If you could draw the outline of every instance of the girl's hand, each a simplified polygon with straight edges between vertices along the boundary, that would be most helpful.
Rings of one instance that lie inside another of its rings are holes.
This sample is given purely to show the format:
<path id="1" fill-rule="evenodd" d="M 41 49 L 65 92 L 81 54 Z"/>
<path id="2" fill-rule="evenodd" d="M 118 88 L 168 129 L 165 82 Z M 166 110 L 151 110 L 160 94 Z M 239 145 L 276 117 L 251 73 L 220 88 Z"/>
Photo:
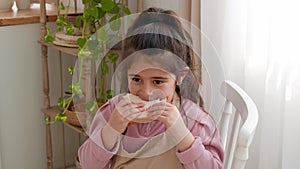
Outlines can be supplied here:
<path id="1" fill-rule="evenodd" d="M 151 118 L 151 119 L 160 121 L 161 122 L 165 125 L 166 129 L 168 129 L 173 125 L 175 124 L 177 120 L 182 120 L 180 113 L 176 106 L 170 103 L 166 102 L 159 102 L 161 103 L 154 104 L 148 111 Z"/>
<path id="2" fill-rule="evenodd" d="M 177 144 L 177 147 L 178 151 L 184 151 L 188 149 L 191 146 L 195 139 L 191 132 L 189 131 L 184 122 L 179 111 L 176 106 L 170 103 L 158 103 L 154 105 L 153 105 L 150 110 L 148 110 L 150 115 L 152 119 L 155 119 L 163 123 L 167 129 L 166 132 L 169 133 Z"/>
<path id="3" fill-rule="evenodd" d="M 116 106 L 112 113 L 108 122 L 108 125 L 120 133 L 123 133 L 127 127 L 129 122 L 139 116 L 139 112 L 143 111 L 144 104 L 143 103 L 135 104 L 130 101 L 128 97 L 124 96 L 121 99 L 121 100 Z"/>

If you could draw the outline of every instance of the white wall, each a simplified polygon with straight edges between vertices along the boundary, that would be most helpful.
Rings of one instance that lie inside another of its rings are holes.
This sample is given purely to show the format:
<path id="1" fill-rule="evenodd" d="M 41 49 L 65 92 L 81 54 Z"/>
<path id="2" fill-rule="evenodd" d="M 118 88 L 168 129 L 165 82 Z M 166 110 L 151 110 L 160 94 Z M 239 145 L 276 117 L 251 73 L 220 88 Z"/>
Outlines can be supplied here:
<path id="1" fill-rule="evenodd" d="M 2 164 L 2 169 L 15 169 L 19 168 L 26 169 L 39 169 L 46 168 L 45 136 L 44 117 L 40 110 L 43 106 L 43 89 L 41 49 L 38 43 L 40 31 L 40 24 L 29 24 L 27 25 L 21 25 L 0 27 L 0 117 L 0 148 L 2 160 L 0 168 Z M 58 59 L 56 51 L 50 49 L 49 64 L 50 70 L 51 86 L 55 89 L 50 91 L 52 103 L 55 104 L 57 96 L 59 95 L 58 86 Z M 53 139 L 55 160 L 56 160 L 55 166 L 62 164 L 62 162 L 60 123 L 53 126 Z M 76 154 L 76 148 L 74 148 L 78 139 L 70 129 L 66 129 L 67 134 L 68 154 L 73 154 L 68 157 L 68 162 L 73 162 Z M 74 63 L 74 59 L 70 57 L 64 57 L 63 61 L 65 65 Z M 66 69 L 63 69 L 66 75 Z M 68 79 L 67 75 L 65 78 Z"/>
<path id="2" fill-rule="evenodd" d="M 169 9 L 175 11 L 177 13 L 179 13 L 179 5 L 178 0 L 162 0 L 164 1 L 160 0 L 143 0 L 143 9 L 145 10 L 151 7 L 158 7 L 166 9 Z"/>
<path id="3" fill-rule="evenodd" d="M 1 143 L 0 147 L 2 155 L 3 169 L 18 168 L 45 168 L 44 161 L 44 141 L 45 143 L 43 127 L 42 114 L 39 110 L 42 105 L 42 72 L 40 52 L 37 43 L 39 32 L 38 25 L 23 25 L 21 26 L 16 26 L 0 27 L 0 59 L 0 75 L 1 79 L 0 88 L 0 133 Z"/>
<path id="4" fill-rule="evenodd" d="M 1 150 L 0 153 L 0 169 L 2 169 L 2 163 Z"/>

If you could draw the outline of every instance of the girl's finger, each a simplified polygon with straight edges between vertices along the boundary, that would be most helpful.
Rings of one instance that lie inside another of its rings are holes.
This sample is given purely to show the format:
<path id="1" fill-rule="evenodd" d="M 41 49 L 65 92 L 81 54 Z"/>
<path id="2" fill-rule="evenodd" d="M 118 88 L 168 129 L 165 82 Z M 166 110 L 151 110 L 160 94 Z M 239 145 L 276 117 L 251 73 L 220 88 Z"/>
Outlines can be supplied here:
<path id="1" fill-rule="evenodd" d="M 160 103 L 156 103 L 146 109 L 148 112 L 162 110 L 164 110 L 166 106 L 166 103 L 164 102 L 158 102 Z"/>
<path id="2" fill-rule="evenodd" d="M 158 106 L 164 106 L 168 103 L 164 101 L 159 101 L 161 102 L 155 103 L 151 106 L 149 107 Z"/>
<path id="3" fill-rule="evenodd" d="M 116 107 L 119 113 L 126 117 L 130 112 L 131 111 L 134 109 L 143 110 L 143 108 L 144 104 L 142 103 L 137 104 L 131 103 L 131 102 L 128 98 L 128 97 L 123 96 L 123 97 L 120 102 L 116 105 Z"/>
<path id="4" fill-rule="evenodd" d="M 119 102 L 116 106 L 121 108 L 122 107 L 123 107 L 130 104 L 131 103 L 130 100 L 126 99 L 127 98 L 123 96 Z"/>
<path id="5" fill-rule="evenodd" d="M 154 106 L 156 107 L 152 107 L 148 109 L 145 110 L 150 113 L 158 112 L 163 113 L 161 112 L 165 111 L 165 106 Z"/>
<path id="6" fill-rule="evenodd" d="M 154 117 L 156 116 L 151 117 L 152 120 L 156 120 L 163 123 L 167 123 L 166 122 L 168 119 L 168 117 L 163 115 L 159 115 L 159 116 Z"/>
<path id="7" fill-rule="evenodd" d="M 149 113 L 148 119 L 149 118 L 152 120 L 159 120 L 159 117 L 163 117 L 162 116 L 166 117 L 163 113 L 165 112 L 152 112 L 154 113 Z"/>
<path id="8" fill-rule="evenodd" d="M 136 104 L 130 104 L 128 105 L 127 105 L 123 107 L 119 107 L 119 111 L 122 112 L 131 111 L 129 110 L 135 109 L 139 109 L 137 110 L 142 111 L 143 110 L 143 106 Z"/>
<path id="9" fill-rule="evenodd" d="M 141 113 L 140 112 L 137 112 L 129 114 L 126 118 L 127 120 L 132 121 L 137 118 L 141 116 Z"/>
<path id="10" fill-rule="evenodd" d="M 142 114 L 139 112 L 143 112 L 144 110 L 144 108 L 140 107 L 136 107 L 138 108 L 131 108 L 125 111 L 122 111 L 123 116 L 124 118 L 128 118 L 130 116 L 134 114 L 138 114 L 136 115 L 139 116 Z"/>

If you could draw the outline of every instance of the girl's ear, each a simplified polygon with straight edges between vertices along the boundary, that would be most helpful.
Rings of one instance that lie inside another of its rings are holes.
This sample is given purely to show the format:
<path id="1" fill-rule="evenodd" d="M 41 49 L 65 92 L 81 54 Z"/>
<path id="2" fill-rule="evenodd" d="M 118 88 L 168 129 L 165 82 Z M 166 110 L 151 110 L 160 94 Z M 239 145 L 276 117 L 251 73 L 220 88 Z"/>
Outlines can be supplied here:
<path id="1" fill-rule="evenodd" d="M 182 70 L 181 70 L 177 77 L 176 82 L 177 80 L 177 85 L 181 85 L 183 80 L 184 80 L 185 76 L 187 75 L 190 70 L 189 67 L 186 67 Z"/>

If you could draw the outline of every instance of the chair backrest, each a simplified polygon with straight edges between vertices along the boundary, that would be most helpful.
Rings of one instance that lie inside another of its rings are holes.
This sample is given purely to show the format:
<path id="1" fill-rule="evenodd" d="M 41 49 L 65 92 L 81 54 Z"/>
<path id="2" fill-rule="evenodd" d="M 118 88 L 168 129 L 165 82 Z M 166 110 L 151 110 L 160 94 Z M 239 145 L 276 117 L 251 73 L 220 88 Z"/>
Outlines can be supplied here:
<path id="1" fill-rule="evenodd" d="M 244 169 L 249 155 L 249 147 L 253 139 L 258 122 L 258 113 L 257 108 L 255 104 L 252 99 L 248 96 L 246 92 L 233 82 L 229 81 L 224 81 L 221 86 L 221 94 L 225 97 L 225 101 L 224 110 L 221 117 L 220 121 L 218 125 L 223 143 L 223 147 L 225 151 L 224 169 Z"/>

